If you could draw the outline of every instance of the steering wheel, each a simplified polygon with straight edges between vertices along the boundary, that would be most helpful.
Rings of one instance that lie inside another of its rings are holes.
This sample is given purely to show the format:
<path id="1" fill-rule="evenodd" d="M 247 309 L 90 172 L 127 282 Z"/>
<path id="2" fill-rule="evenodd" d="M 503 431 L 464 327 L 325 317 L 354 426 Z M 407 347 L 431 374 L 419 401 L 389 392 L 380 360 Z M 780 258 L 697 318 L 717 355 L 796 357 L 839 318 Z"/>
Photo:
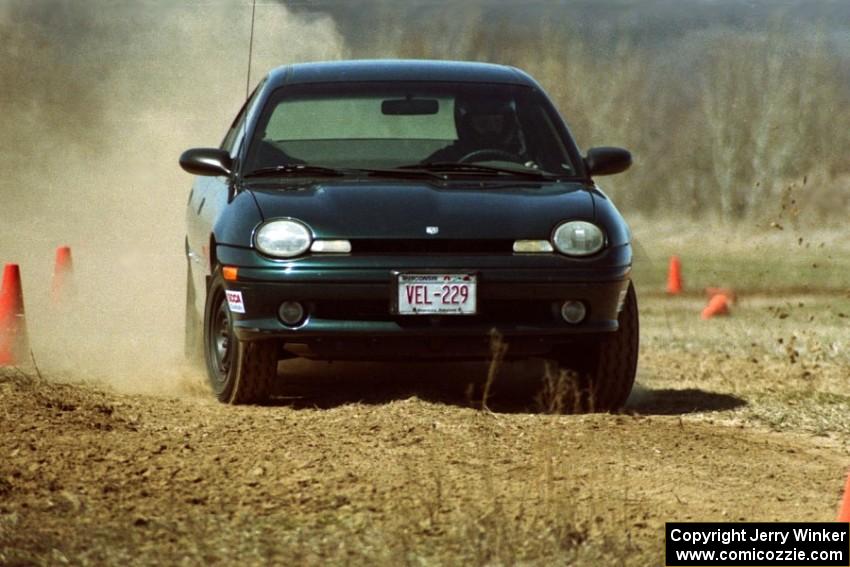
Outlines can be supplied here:
<path id="1" fill-rule="evenodd" d="M 486 148 L 472 151 L 459 158 L 456 162 L 461 163 L 467 163 L 477 161 L 487 161 L 492 160 L 507 161 L 521 163 L 522 161 L 520 156 L 504 150 L 493 148 Z"/>

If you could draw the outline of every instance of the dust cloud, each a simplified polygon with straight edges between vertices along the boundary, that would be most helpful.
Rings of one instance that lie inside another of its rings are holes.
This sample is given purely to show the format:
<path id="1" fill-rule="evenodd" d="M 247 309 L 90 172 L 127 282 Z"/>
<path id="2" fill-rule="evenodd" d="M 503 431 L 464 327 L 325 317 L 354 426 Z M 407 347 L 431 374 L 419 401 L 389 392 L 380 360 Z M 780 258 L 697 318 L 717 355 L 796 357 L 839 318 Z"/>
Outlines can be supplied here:
<path id="1" fill-rule="evenodd" d="M 177 166 L 178 155 L 189 146 L 217 146 L 245 96 L 252 2 L 231 0 L 174 3 L 167 1 L 84 2 L 7 0 L 0 5 L 0 116 L 0 263 L 20 263 L 30 340 L 40 370 L 56 378 L 103 381 L 121 390 L 180 394 L 200 384 L 199 371 L 188 368 L 183 360 L 183 311 L 185 287 L 184 209 L 192 179 Z M 252 88 L 269 68 L 296 61 L 339 59 L 347 50 L 332 18 L 294 14 L 280 3 L 258 1 L 251 83 Z M 59 305 L 51 300 L 50 287 L 55 248 L 69 244 L 73 253 L 75 296 Z"/>

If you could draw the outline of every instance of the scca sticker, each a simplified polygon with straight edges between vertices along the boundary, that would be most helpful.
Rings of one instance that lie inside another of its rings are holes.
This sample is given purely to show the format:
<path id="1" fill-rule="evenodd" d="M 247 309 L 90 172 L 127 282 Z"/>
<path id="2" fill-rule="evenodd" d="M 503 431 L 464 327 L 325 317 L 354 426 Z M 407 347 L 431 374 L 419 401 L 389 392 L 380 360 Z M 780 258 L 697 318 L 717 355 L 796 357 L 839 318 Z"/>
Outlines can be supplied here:
<path id="1" fill-rule="evenodd" d="M 226 297 L 230 311 L 234 313 L 245 313 L 245 309 L 243 300 L 242 293 L 238 291 L 226 291 Z"/>

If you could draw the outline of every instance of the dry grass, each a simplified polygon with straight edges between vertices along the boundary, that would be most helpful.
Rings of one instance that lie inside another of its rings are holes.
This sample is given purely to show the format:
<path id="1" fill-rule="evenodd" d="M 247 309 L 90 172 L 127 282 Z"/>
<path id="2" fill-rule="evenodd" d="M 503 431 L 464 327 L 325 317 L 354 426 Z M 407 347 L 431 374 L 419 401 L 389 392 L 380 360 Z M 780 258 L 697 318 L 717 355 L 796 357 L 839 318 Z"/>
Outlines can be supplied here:
<path id="1" fill-rule="evenodd" d="M 781 215 L 769 216 L 761 222 L 731 223 L 693 222 L 670 218 L 651 218 L 627 214 L 635 240 L 635 276 L 639 291 L 652 294 L 663 291 L 669 257 L 677 254 L 682 261 L 685 290 L 687 294 L 702 294 L 706 286 L 729 286 L 745 294 L 753 293 L 777 296 L 800 293 L 843 295 L 850 292 L 850 282 L 846 275 L 850 270 L 850 243 L 843 228 L 810 228 L 795 226 Z"/>
<path id="2" fill-rule="evenodd" d="M 850 372 L 850 335 L 846 317 L 850 310 L 850 298 L 832 295 L 784 296 L 748 296 L 745 292 L 728 317 L 704 321 L 698 317 L 705 302 L 694 298 L 655 298 L 645 301 L 642 310 L 644 332 L 641 386 L 657 389 L 691 389 L 734 397 L 746 403 L 718 415 L 723 418 L 784 431 L 802 432 L 846 438 L 850 432 L 850 399 L 846 379 Z"/>

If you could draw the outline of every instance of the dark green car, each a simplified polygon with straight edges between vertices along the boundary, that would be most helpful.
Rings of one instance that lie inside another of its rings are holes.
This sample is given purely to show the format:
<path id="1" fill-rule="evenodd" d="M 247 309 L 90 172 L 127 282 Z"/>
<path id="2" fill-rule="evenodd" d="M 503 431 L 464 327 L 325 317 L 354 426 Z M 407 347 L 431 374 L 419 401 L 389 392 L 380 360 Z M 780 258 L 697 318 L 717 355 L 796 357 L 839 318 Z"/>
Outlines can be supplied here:
<path id="1" fill-rule="evenodd" d="M 203 351 L 211 385 L 219 400 L 230 403 L 260 402 L 269 396 L 280 359 L 299 357 L 332 360 L 488 359 L 492 354 L 491 342 L 496 335 L 507 345 L 507 358 L 543 357 L 575 372 L 579 407 L 600 412 L 622 407 L 634 383 L 638 346 L 638 312 L 631 277 L 632 254 L 629 229 L 615 206 L 594 182 L 592 177 L 624 171 L 632 161 L 627 150 L 595 147 L 582 156 L 562 119 L 537 82 L 516 68 L 478 63 L 381 60 L 306 64 L 277 68 L 264 78 L 236 117 L 219 148 L 191 149 L 180 156 L 181 167 L 198 176 L 188 201 L 187 349 Z"/>

